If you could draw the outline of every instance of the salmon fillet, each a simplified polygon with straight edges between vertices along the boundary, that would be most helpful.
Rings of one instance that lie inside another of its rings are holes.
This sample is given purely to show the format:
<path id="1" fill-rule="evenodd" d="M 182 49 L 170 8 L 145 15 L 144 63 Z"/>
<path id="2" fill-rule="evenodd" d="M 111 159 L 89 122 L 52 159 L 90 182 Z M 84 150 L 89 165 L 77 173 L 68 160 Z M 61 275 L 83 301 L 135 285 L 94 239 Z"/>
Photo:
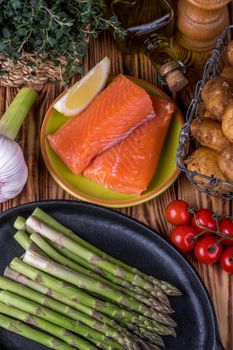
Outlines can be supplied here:
<path id="1" fill-rule="evenodd" d="M 145 91 L 123 75 L 119 75 L 97 96 L 88 108 L 77 116 L 73 118 L 52 135 L 48 136 L 49 143 L 52 148 L 74 174 L 81 174 L 94 157 L 121 141 L 140 125 L 149 120 L 155 117 L 155 115 L 150 97 Z"/>
<path id="2" fill-rule="evenodd" d="M 146 190 L 156 170 L 168 129 L 175 110 L 175 106 L 165 99 L 154 96 L 151 97 L 156 116 L 153 120 L 147 122 L 138 128 L 124 140 L 95 158 L 88 167 L 84 170 L 84 176 L 112 190 L 124 193 L 139 195 Z"/>

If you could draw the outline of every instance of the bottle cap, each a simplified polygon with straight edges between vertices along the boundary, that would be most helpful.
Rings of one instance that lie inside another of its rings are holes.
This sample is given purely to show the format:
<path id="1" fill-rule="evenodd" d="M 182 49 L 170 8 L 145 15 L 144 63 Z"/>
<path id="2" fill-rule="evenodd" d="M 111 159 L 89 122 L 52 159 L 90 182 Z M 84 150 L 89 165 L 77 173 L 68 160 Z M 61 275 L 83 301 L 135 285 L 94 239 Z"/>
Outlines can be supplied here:
<path id="1" fill-rule="evenodd" d="M 165 79 L 170 90 L 170 91 L 174 93 L 179 91 L 183 89 L 188 83 L 188 81 L 184 75 L 185 71 L 185 69 L 183 65 L 178 61 L 171 61 L 161 66 L 159 73 L 160 73 L 161 77 Z"/>

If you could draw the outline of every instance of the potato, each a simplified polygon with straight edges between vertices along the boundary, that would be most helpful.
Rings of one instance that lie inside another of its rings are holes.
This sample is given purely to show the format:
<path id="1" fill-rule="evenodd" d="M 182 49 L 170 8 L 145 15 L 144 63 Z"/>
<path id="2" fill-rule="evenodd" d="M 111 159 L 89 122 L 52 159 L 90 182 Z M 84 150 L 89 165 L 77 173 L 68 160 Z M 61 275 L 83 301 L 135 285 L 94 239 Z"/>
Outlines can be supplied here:
<path id="1" fill-rule="evenodd" d="M 205 110 L 202 116 L 204 118 L 208 118 L 214 120 L 216 119 L 209 111 Z"/>
<path id="2" fill-rule="evenodd" d="M 221 154 L 218 160 L 219 167 L 222 172 L 227 179 L 228 180 L 232 183 L 233 183 L 233 144 L 229 146 L 221 153 Z"/>
<path id="3" fill-rule="evenodd" d="M 222 129 L 225 136 L 232 142 L 233 142 L 233 100 L 229 105 L 224 114 L 223 120 L 222 123 Z"/>
<path id="4" fill-rule="evenodd" d="M 218 152 L 220 152 L 230 144 L 229 140 L 225 137 L 222 131 L 221 123 L 214 121 L 210 119 L 204 119 L 202 120 L 198 119 L 194 119 L 191 125 L 191 132 L 193 136 L 201 145 L 206 146 Z"/>
<path id="5" fill-rule="evenodd" d="M 201 96 L 204 103 L 207 111 L 209 112 L 213 119 L 218 121 L 222 121 L 224 113 L 230 101 L 231 97 L 231 92 L 229 83 L 225 81 L 222 77 L 218 76 L 208 81 L 203 88 Z"/>
<path id="6" fill-rule="evenodd" d="M 230 64 L 231 65 L 233 66 L 233 41 L 230 41 L 227 46 L 227 57 Z"/>
<path id="7" fill-rule="evenodd" d="M 229 66 L 225 66 L 222 71 L 220 75 L 225 81 L 229 83 L 231 89 L 233 92 L 233 66 L 231 66 L 227 65 Z"/>
<path id="8" fill-rule="evenodd" d="M 209 148 L 205 147 L 201 147 L 195 151 L 190 155 L 186 161 L 187 169 L 193 171 L 195 171 L 203 175 L 205 175 L 226 181 L 226 180 L 218 165 L 218 156 L 217 152 Z M 203 178 L 199 176 L 195 176 L 193 180 L 200 181 L 201 181 L 205 183 L 208 183 L 208 179 Z"/>

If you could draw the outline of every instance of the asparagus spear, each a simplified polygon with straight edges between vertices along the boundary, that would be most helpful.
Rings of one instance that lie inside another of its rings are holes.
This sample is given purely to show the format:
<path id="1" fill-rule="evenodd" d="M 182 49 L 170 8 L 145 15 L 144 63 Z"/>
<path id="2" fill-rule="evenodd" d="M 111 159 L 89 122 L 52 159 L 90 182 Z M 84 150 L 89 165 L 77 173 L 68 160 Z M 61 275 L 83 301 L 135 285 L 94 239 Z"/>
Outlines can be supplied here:
<path id="1" fill-rule="evenodd" d="M 50 227 L 43 222 L 32 216 L 26 220 L 26 226 L 32 229 L 43 236 L 52 241 L 63 247 L 64 247 L 100 268 L 112 274 L 122 278 L 131 283 L 144 289 L 155 293 L 159 300 L 164 301 L 162 302 L 167 303 L 167 299 L 164 294 L 159 288 L 148 282 L 139 276 L 132 273 L 110 262 L 105 260 L 100 256 L 92 252 L 75 241 Z"/>
<path id="2" fill-rule="evenodd" d="M 97 350 L 97 348 L 78 337 L 73 334 L 65 329 L 43 319 L 23 311 L 6 305 L 0 302 L 0 313 L 4 314 L 15 318 L 37 327 L 50 333 L 56 336 L 72 346 L 81 350 Z M 146 343 L 142 340 L 137 338 L 138 343 L 139 341 L 140 348 L 137 348 L 138 350 L 143 349 L 147 350 L 158 349 L 153 346 L 152 348 L 148 343 Z M 2 315 L 0 314 L 0 319 Z M 128 349 L 133 349 L 129 347 Z"/>
<path id="3" fill-rule="evenodd" d="M 105 315 L 88 306 L 79 303 L 71 300 L 63 295 L 58 293 L 50 288 L 46 287 L 40 283 L 35 282 L 22 274 L 11 269 L 11 268 L 7 267 L 4 272 L 4 276 L 10 279 L 18 282 L 44 295 L 48 296 L 69 306 L 70 306 L 83 313 L 90 316 L 92 318 L 112 326 L 114 328 L 122 332 L 123 330 L 113 319 L 109 318 Z"/>
<path id="4" fill-rule="evenodd" d="M 79 311 L 80 311 L 94 319 L 100 322 L 100 321 L 118 331 L 123 339 L 128 348 L 132 350 L 138 350 L 137 346 L 132 341 L 133 339 L 136 343 L 139 339 L 125 329 L 125 324 L 123 329 L 120 324 L 116 323 L 113 319 L 108 318 L 107 316 L 96 311 L 96 310 L 84 305 L 79 304 L 75 302 L 56 292 L 50 288 L 45 287 L 41 284 L 38 283 L 31 280 L 25 276 L 15 271 L 8 267 L 5 270 L 4 275 L 11 280 L 16 281 L 46 296 L 48 296 L 69 306 Z M 145 334 L 147 330 L 143 330 L 142 339 L 144 339 L 143 334 Z"/>
<path id="5" fill-rule="evenodd" d="M 107 325 L 101 322 L 99 322 L 86 315 L 79 312 L 66 305 L 51 298 L 33 290 L 19 283 L 13 281 L 5 277 L 0 276 L 0 285 L 1 289 L 11 292 L 28 299 L 34 301 L 39 304 L 48 307 L 53 310 L 59 313 L 75 320 L 79 321 L 88 326 L 94 329 L 103 333 L 108 337 L 114 338 L 116 339 L 120 338 L 121 334 Z"/>
<path id="6" fill-rule="evenodd" d="M 66 305 L 40 293 L 33 290 L 19 283 L 13 281 L 5 277 L 0 276 L 0 285 L 1 289 L 11 292 L 15 293 L 20 296 L 22 296 L 41 305 L 49 308 L 74 320 L 79 321 L 88 326 L 96 330 L 101 332 L 107 336 L 115 339 L 116 340 L 121 340 L 121 334 L 106 324 L 95 320 L 91 317 L 77 311 Z M 124 340 L 120 343 L 124 344 Z"/>
<path id="7" fill-rule="evenodd" d="M 137 312 L 142 314 L 155 320 L 169 326 L 176 326 L 175 322 L 167 315 L 164 315 L 153 310 L 152 310 L 145 305 L 130 297 L 113 289 L 108 287 L 108 286 L 79 273 L 72 271 L 72 270 L 54 262 L 53 261 L 38 254 L 32 251 L 28 250 L 25 255 L 23 261 L 41 270 L 46 272 L 51 275 L 59 278 L 65 281 L 73 284 L 80 288 L 88 290 L 101 296 L 103 295 L 111 300 Z"/>
<path id="8" fill-rule="evenodd" d="M 151 344 L 156 345 L 162 348 L 166 347 L 165 346 L 164 342 L 161 336 L 157 334 L 154 332 L 146 332 L 145 334 L 145 330 L 140 328 L 141 327 L 132 326 L 134 327 L 129 327 L 131 331 L 139 337 L 139 338 L 144 339 L 150 343 Z M 124 325 L 124 322 L 123 323 Z"/>
<path id="9" fill-rule="evenodd" d="M 133 285 L 119 277 L 112 274 L 98 267 L 83 259 L 77 255 L 65 248 L 60 246 L 53 242 L 50 242 L 50 246 L 51 246 L 58 252 L 62 255 L 66 257 L 71 261 L 75 262 L 89 270 L 102 276 L 109 281 L 126 289 L 130 292 L 130 291 L 134 292 L 138 295 L 142 295 L 144 299 L 149 301 L 156 306 L 159 304 L 164 307 L 163 313 L 169 313 L 173 311 L 171 308 L 169 300 L 165 296 L 162 304 L 157 298 L 157 292 L 151 291 L 150 292 L 140 287 Z"/>
<path id="10" fill-rule="evenodd" d="M 77 288 L 73 287 L 68 284 L 53 277 L 41 271 L 30 266 L 19 259 L 18 258 L 14 258 L 10 265 L 12 269 L 26 276 L 32 280 L 37 282 L 49 288 L 53 289 L 57 292 L 63 295 L 77 304 L 81 304 L 86 305 L 94 309 L 98 309 L 98 311 L 103 312 L 107 314 L 112 317 L 119 314 L 119 317 L 123 317 L 127 314 L 130 318 L 130 313 L 125 312 L 125 310 L 120 310 L 114 306 L 113 308 L 111 305 L 101 301 Z"/>
<path id="11" fill-rule="evenodd" d="M 49 215 L 39 208 L 36 208 L 32 215 L 47 224 L 47 225 L 71 238 L 79 243 L 96 254 L 102 256 L 102 258 L 107 260 L 115 264 L 132 273 L 140 276 L 149 282 L 162 289 L 165 294 L 173 296 L 179 296 L 182 294 L 176 287 L 171 284 L 167 282 L 158 280 L 153 276 L 149 276 L 143 273 L 137 269 L 129 266 L 121 261 L 118 260 L 110 256 L 96 247 L 95 247 L 81 238 Z"/>
<path id="12" fill-rule="evenodd" d="M 128 323 L 133 323 L 146 326 L 148 321 L 151 325 L 153 320 L 148 319 L 143 316 L 139 317 L 139 315 L 124 309 L 120 308 L 119 306 L 110 304 L 111 303 L 102 302 L 94 297 L 85 293 L 77 288 L 75 288 L 49 275 L 30 266 L 19 259 L 15 258 L 11 263 L 10 266 L 12 269 L 26 276 L 32 280 L 38 282 L 43 285 L 61 294 L 74 302 L 78 304 L 84 304 L 113 318 L 119 320 L 126 318 Z M 165 335 L 174 335 L 174 330 L 170 327 L 161 324 L 155 323 L 159 327 L 155 330 L 158 334 Z"/>
<path id="13" fill-rule="evenodd" d="M 12 319 L 1 314 L 0 315 L 0 327 L 29 339 L 46 346 L 49 348 L 56 350 L 58 349 L 61 350 L 74 350 L 74 347 L 70 346 L 59 340 L 51 336 L 45 334 L 27 326 L 23 323 Z"/>
<path id="14" fill-rule="evenodd" d="M 148 291 L 140 287 L 133 285 L 119 277 L 112 274 L 98 267 L 83 259 L 77 255 L 65 248 L 60 246 L 53 242 L 49 242 L 51 246 L 62 255 L 66 257 L 70 260 L 75 262 L 89 270 L 90 270 L 102 276 L 106 279 L 115 284 L 121 286 L 129 291 L 132 291 L 142 296 L 156 306 L 160 303 L 164 308 L 163 313 L 169 313 L 173 312 L 168 299 L 164 294 L 163 301 L 159 301 L 157 297 L 157 290 L 153 291 Z"/>
<path id="15" fill-rule="evenodd" d="M 140 338 L 138 338 L 138 343 L 140 347 L 140 350 L 154 350 L 154 349 L 153 345 L 146 341 L 145 341 Z"/>
<path id="16" fill-rule="evenodd" d="M 78 334 L 87 339 L 93 343 L 98 347 L 105 350 L 109 350 L 122 349 L 121 345 L 107 337 L 103 334 L 86 326 L 79 322 L 71 320 L 71 319 L 45 307 L 10 292 L 4 291 L 0 291 L 0 297 L 2 302 L 11 306 L 39 317 L 57 325 L 63 327 L 68 330 Z"/>
<path id="17" fill-rule="evenodd" d="M 22 248 L 26 250 L 30 249 L 41 254 L 42 255 L 46 256 L 41 249 L 39 249 L 37 245 L 32 242 L 32 241 L 27 234 L 23 230 L 19 230 L 14 236 L 14 238 L 19 244 Z"/>
<path id="18" fill-rule="evenodd" d="M 14 227 L 16 230 L 20 230 L 28 232 L 29 234 L 33 234 L 35 232 L 29 228 L 26 227 L 26 219 L 24 217 L 20 216 L 18 216 L 15 221 L 14 223 Z"/>
<path id="19" fill-rule="evenodd" d="M 0 313 L 9 316 L 34 326 L 49 333 L 54 336 L 62 340 L 66 343 L 78 349 L 83 350 L 98 350 L 92 344 L 82 339 L 70 332 L 65 329 L 43 319 L 31 314 L 14 307 L 8 306 L 0 302 Z"/>
<path id="20" fill-rule="evenodd" d="M 149 293 L 159 297 L 163 304 L 168 304 L 168 300 L 161 290 L 165 289 L 167 294 L 178 294 L 169 283 L 157 280 L 120 262 L 116 267 L 117 261 L 84 241 L 91 248 L 86 248 L 81 244 L 82 240 L 78 238 L 78 245 L 75 241 L 76 236 L 71 232 L 71 238 L 65 236 L 56 228 L 55 230 L 32 217 L 28 219 L 29 225 L 25 227 L 25 219 L 21 217 L 15 224 L 24 228 L 32 234 L 31 241 L 26 234 L 18 234 L 19 240 L 28 250 L 23 260 L 31 264 L 34 260 L 34 266 L 40 269 L 45 268 L 45 272 L 62 279 L 76 286 L 74 287 L 33 268 L 15 259 L 10 265 L 35 281 L 28 280 L 29 284 L 34 283 L 34 288 L 43 287 L 44 295 L 39 294 L 42 300 L 51 299 L 52 304 L 45 304 L 51 308 L 47 310 L 44 306 L 40 307 L 49 313 L 50 318 L 57 314 L 53 308 L 54 303 L 64 307 L 64 310 L 71 309 L 66 305 L 73 306 L 72 312 L 77 313 L 79 307 L 86 309 L 82 316 L 85 320 L 88 312 L 100 314 L 102 319 L 109 320 L 106 315 L 113 317 L 119 324 L 112 319 L 110 328 L 114 334 L 122 330 L 121 323 L 135 334 L 133 335 L 125 330 L 124 332 L 127 336 L 117 343 L 117 349 L 123 349 L 138 350 L 136 343 L 144 350 L 158 349 L 164 345 L 160 335 L 175 335 L 175 331 L 170 326 L 175 326 L 175 322 L 170 317 L 151 310 L 147 307 L 166 307 L 158 310 L 170 310 L 168 306 L 159 305 L 157 299 L 151 297 Z M 112 344 L 101 344 L 100 339 L 95 339 L 94 344 L 105 349 L 115 349 Z M 125 345 L 124 341 L 129 339 L 128 335 L 136 346 L 132 347 Z M 44 256 L 33 249 L 32 240 L 43 252 Z M 103 301 L 104 297 L 122 305 L 119 306 Z M 6 291 L 0 293 L 3 298 L 10 298 Z M 88 289 L 92 294 L 91 296 L 79 289 Z M 106 337 L 106 333 L 102 332 L 102 336 L 114 343 L 114 341 Z M 54 299 L 48 298 L 45 293 L 50 293 Z M 81 324 L 82 331 L 85 332 L 85 326 Z M 45 241 L 41 236 L 46 237 L 50 242 Z M 72 256 L 71 261 L 67 259 L 67 255 Z M 97 299 L 96 294 L 99 294 L 102 300 Z M 96 249 L 100 254 L 91 253 Z M 61 300 L 66 300 L 69 304 L 64 304 Z M 60 314 L 72 323 L 71 319 Z M 102 260 L 103 256 L 106 256 L 106 261 Z M 141 341 L 140 337 L 149 341 Z M 27 296 L 22 290 L 21 295 Z M 103 322 L 100 329 L 105 327 Z M 31 302 L 26 300 L 27 306 Z M 55 262 L 46 257 L 51 257 Z M 130 291 L 125 291 L 128 286 Z M 157 317 L 162 317 L 158 322 Z M 33 221 L 30 227 L 30 220 Z M 129 305 L 131 309 L 127 310 Z M 72 242 L 74 247 L 72 250 Z M 35 280 L 42 284 L 38 284 Z"/>
<path id="21" fill-rule="evenodd" d="M 47 260 L 46 262 L 44 258 L 33 252 L 27 251 L 24 260 L 33 266 L 39 268 L 37 269 L 42 269 L 50 274 L 50 273 L 54 276 L 60 277 L 65 280 L 74 284 L 75 284 L 75 274 L 71 274 L 69 270 L 64 268 L 60 265 L 56 264 L 52 261 Z M 154 320 L 148 319 L 141 315 L 136 316 L 138 321 L 132 318 L 133 315 L 125 314 L 125 320 L 129 322 L 136 322 L 140 321 L 145 327 L 151 329 L 151 327 L 157 331 L 158 329 L 158 333 L 163 332 L 160 328 L 162 323 L 167 326 L 175 326 L 175 323 L 169 316 L 153 312 Z M 174 329 L 173 332 L 169 327 L 169 334 L 175 335 Z M 81 282 L 85 288 L 85 281 L 81 281 Z M 77 284 L 80 285 L 80 276 Z M 107 288 L 103 286 L 104 291 L 105 293 Z M 148 314 L 148 311 L 143 314 L 145 315 Z"/>
<path id="22" fill-rule="evenodd" d="M 133 290 L 139 294 L 144 295 L 148 300 L 153 296 L 156 298 L 158 293 L 155 286 L 155 291 L 148 292 L 142 288 L 137 286 L 132 286 L 132 284 L 98 267 L 94 265 L 82 258 L 65 248 L 60 246 L 53 242 L 50 242 L 50 245 L 63 255 L 77 263 L 82 266 L 103 276 L 114 283 L 124 287 L 130 290 Z M 27 230 L 27 232 L 31 234 L 35 233 L 35 231 L 29 227 L 26 227 L 26 219 L 22 217 L 18 217 L 15 222 L 14 227 L 19 230 Z M 114 261 L 121 267 L 121 262 L 109 256 L 102 252 L 96 248 L 90 245 L 86 242 L 84 241 L 88 246 L 92 247 L 100 252 L 100 255 L 105 254 L 104 257 L 107 261 L 109 257 Z M 164 300 L 163 301 L 165 309 L 167 308 L 172 311 L 169 301 L 165 296 L 163 296 Z M 39 217 L 44 214 L 47 215 L 38 208 L 35 212 Z M 164 293 L 166 292 L 166 288 L 170 291 L 170 284 L 164 282 L 166 286 Z M 58 224 L 58 228 L 60 227 L 61 229 L 65 226 Z M 74 239 L 78 236 L 72 233 Z M 136 272 L 139 274 L 142 274 L 138 269 Z M 69 230 L 65 228 L 65 232 L 66 234 Z M 156 306 L 157 299 L 154 300 Z M 145 277 L 151 277 L 144 274 Z M 172 295 L 175 295 L 172 291 L 171 292 Z M 161 285 L 161 290 L 163 287 L 163 285 Z M 162 292 L 158 290 L 159 294 Z M 180 295 L 180 291 L 179 293 L 177 295 Z M 122 263 L 123 265 L 128 266 Z"/>
<path id="23" fill-rule="evenodd" d="M 134 340 L 140 343 L 139 337 L 136 337 L 126 330 L 126 326 L 131 331 L 132 331 L 142 339 L 146 340 L 151 339 L 149 331 L 147 335 L 147 331 L 145 328 L 141 328 L 135 325 L 131 324 L 125 319 L 121 319 L 121 323 L 123 324 L 123 328 L 117 323 L 113 320 L 104 315 L 100 314 L 93 309 L 81 305 L 82 309 L 81 310 L 86 314 L 98 320 L 100 320 L 106 324 L 111 326 L 118 331 L 124 339 L 124 343 L 132 350 L 135 349 L 135 344 L 131 341 Z M 75 303 L 61 295 L 52 290 L 47 288 L 40 284 L 32 281 L 23 275 L 16 272 L 8 267 L 5 271 L 5 276 L 21 283 L 39 292 L 44 295 L 48 295 L 54 299 L 60 301 L 64 304 L 71 306 L 79 310 L 80 305 Z M 153 331 L 153 336 L 155 340 L 155 344 L 164 347 L 164 343 L 161 337 L 155 332 L 156 328 Z M 38 298 L 33 300 L 39 303 Z M 25 294 L 26 298 L 29 296 Z"/>
<path id="24" fill-rule="evenodd" d="M 35 249 L 36 249 L 36 245 L 34 244 L 33 243 L 29 237 L 23 230 L 19 230 L 14 236 L 14 239 L 19 243 L 22 248 L 26 250 L 30 248 Z"/>
<path id="25" fill-rule="evenodd" d="M 66 315 L 70 318 L 86 322 L 85 316 L 80 319 L 79 315 L 77 319 L 75 310 L 69 308 L 65 305 L 57 302 L 50 298 L 44 296 L 39 293 L 35 292 L 24 286 L 0 276 L 0 282 L 1 288 L 7 291 L 13 292 L 30 300 L 34 301 L 39 304 L 48 307 L 54 311 L 56 311 Z M 26 322 L 31 322 L 35 325 L 42 329 L 47 330 L 52 334 L 63 340 L 69 344 L 74 346 L 85 350 L 90 348 L 85 345 L 83 347 L 74 336 L 71 340 L 70 336 L 68 339 L 66 338 L 69 334 L 67 331 L 65 332 L 60 329 L 60 333 L 56 332 L 56 330 L 51 332 L 51 327 L 46 326 L 46 321 L 41 324 L 34 319 L 33 317 L 29 317 L 27 313 L 24 313 L 25 318 L 22 318 L 22 314 L 19 310 L 11 307 L 7 314 L 8 315 L 14 317 Z M 114 335 L 115 339 L 122 340 L 118 342 L 125 348 L 130 350 L 135 349 L 135 344 L 129 341 L 126 342 L 124 338 L 122 338 L 120 333 L 111 329 L 109 333 L 105 335 L 110 336 Z M 151 341 L 152 344 L 159 345 L 163 344 L 162 339 L 156 333 L 152 334 L 148 333 L 143 330 L 143 335 L 139 333 L 141 337 Z M 94 325 L 96 328 L 95 320 L 94 322 L 91 318 L 88 324 L 91 328 Z M 100 331 L 109 326 L 101 324 L 99 329 Z M 0 312 L 4 313 L 1 307 L 1 302 L 0 305 Z M 66 336 L 63 338 L 59 335 Z M 13 314 L 16 313 L 16 316 Z"/>
<path id="26" fill-rule="evenodd" d="M 128 295 L 150 307 L 160 312 L 166 313 L 170 313 L 173 311 L 168 307 L 155 299 L 145 298 L 144 295 L 138 294 L 135 292 L 118 286 L 95 273 L 84 268 L 76 263 L 65 257 L 59 253 L 44 240 L 41 236 L 34 232 L 30 237 L 31 241 L 33 241 L 40 250 L 44 252 L 46 256 L 50 257 L 50 258 L 64 266 L 68 267 L 77 272 L 81 273 L 102 283 L 113 289 L 117 290 Z M 34 248 L 33 251 L 37 251 Z M 23 232 L 22 230 L 18 232 Z"/>

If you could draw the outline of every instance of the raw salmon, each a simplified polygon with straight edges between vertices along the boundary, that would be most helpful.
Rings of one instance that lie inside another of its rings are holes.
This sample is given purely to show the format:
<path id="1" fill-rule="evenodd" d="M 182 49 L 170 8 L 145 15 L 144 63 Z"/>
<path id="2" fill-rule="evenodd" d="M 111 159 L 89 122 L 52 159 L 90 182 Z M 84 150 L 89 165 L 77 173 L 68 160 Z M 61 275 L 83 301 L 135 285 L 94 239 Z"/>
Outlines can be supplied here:
<path id="1" fill-rule="evenodd" d="M 108 188 L 123 193 L 139 195 L 146 190 L 154 174 L 157 167 L 161 152 L 170 123 L 175 110 L 175 106 L 165 99 L 164 99 L 155 96 L 151 97 L 156 116 L 153 120 L 147 122 L 138 128 L 125 139 L 96 158 L 92 162 L 84 171 L 84 176 L 103 185 Z"/>
<path id="2" fill-rule="evenodd" d="M 119 75 L 100 94 L 96 97 L 88 108 L 70 121 L 52 135 L 48 136 L 49 143 L 52 148 L 74 174 L 81 174 L 91 161 L 96 156 L 122 140 L 140 125 L 149 120 L 155 117 L 155 115 L 150 97 L 145 91 L 123 75 Z"/>

